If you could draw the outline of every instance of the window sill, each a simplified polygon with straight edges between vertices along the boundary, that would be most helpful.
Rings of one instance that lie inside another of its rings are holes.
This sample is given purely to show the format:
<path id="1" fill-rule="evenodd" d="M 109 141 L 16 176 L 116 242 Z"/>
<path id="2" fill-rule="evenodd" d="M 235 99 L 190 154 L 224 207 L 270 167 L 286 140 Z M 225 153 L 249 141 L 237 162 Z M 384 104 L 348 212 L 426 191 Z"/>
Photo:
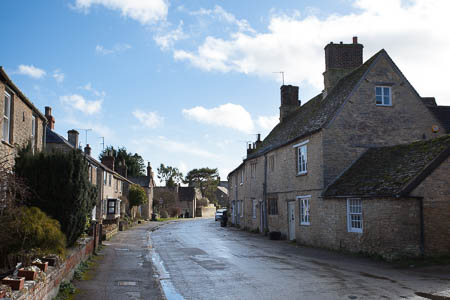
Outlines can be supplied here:
<path id="1" fill-rule="evenodd" d="M 376 106 L 385 107 L 392 107 L 393 105 L 392 104 L 388 105 L 384 104 L 376 104 Z"/>
<path id="2" fill-rule="evenodd" d="M 355 229 L 351 229 L 347 231 L 350 233 L 362 233 L 362 228 L 361 230 Z"/>
<path id="3" fill-rule="evenodd" d="M 308 174 L 308 173 L 306 170 L 305 172 L 301 172 L 296 174 L 297 178 L 299 176 L 303 176 Z"/>
<path id="4" fill-rule="evenodd" d="M 2 139 L 1 142 L 6 145 L 10 147 L 10 148 L 14 148 L 14 146 L 8 142 Z"/>
<path id="5" fill-rule="evenodd" d="M 308 223 L 304 222 L 306 223 L 300 223 L 300 226 L 310 226 L 310 225 L 309 221 Z"/>

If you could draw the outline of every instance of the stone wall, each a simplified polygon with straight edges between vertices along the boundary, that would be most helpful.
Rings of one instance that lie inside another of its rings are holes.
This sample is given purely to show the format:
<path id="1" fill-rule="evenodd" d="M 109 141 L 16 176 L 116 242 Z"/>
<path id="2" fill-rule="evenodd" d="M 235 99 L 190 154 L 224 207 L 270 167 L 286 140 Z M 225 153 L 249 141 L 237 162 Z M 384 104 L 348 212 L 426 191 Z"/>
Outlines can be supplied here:
<path id="1" fill-rule="evenodd" d="M 58 294 L 59 286 L 63 280 L 70 280 L 73 276 L 74 271 L 79 264 L 89 258 L 93 254 L 94 248 L 94 240 L 90 238 L 83 244 L 75 248 L 69 249 L 69 255 L 65 261 L 58 267 L 48 267 L 45 281 L 25 281 L 29 287 L 28 290 L 14 291 L 12 300 L 51 300 Z"/>
<path id="2" fill-rule="evenodd" d="M 10 131 L 12 134 L 11 144 L 3 141 L 0 142 L 0 153 L 3 155 L 10 155 L 9 159 L 12 165 L 14 162 L 14 156 L 17 152 L 17 146 L 24 146 L 30 141 L 32 132 L 32 122 L 33 110 L 16 94 L 9 90 L 8 93 L 12 95 L 11 106 L 11 110 Z M 37 125 L 36 132 L 36 150 L 40 152 L 43 148 L 43 139 L 44 121 L 36 114 Z M 0 117 L 0 136 L 3 140 L 3 126 L 4 104 L 4 93 L 6 88 L 4 83 L 0 81 Z"/>
<path id="3" fill-rule="evenodd" d="M 411 193 L 415 196 L 423 197 L 424 231 L 425 255 L 450 255 L 450 167 L 450 156 L 429 176 Z"/>

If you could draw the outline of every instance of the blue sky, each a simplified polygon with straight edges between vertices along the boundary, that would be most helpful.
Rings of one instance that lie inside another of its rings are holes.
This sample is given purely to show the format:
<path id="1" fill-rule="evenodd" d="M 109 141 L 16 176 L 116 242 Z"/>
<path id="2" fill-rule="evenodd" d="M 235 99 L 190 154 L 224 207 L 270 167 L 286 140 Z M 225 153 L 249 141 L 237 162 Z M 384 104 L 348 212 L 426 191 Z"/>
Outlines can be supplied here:
<path id="1" fill-rule="evenodd" d="M 101 137 L 105 138 L 106 145 L 125 146 L 129 151 L 138 153 L 155 168 L 161 163 L 176 166 L 185 173 L 192 168 L 217 166 L 223 178 L 240 163 L 245 154 L 246 141 L 254 141 L 256 132 L 266 135 L 278 120 L 280 75 L 272 72 L 285 71 L 286 84 L 300 85 L 300 99 L 305 102 L 321 90 L 324 67 L 323 47 L 331 41 L 349 43 L 355 34 L 364 46 L 364 60 L 382 48 L 386 49 L 405 75 L 422 96 L 435 96 L 440 105 L 450 105 L 450 94 L 445 72 L 450 67 L 448 57 L 450 43 L 446 29 L 450 27 L 446 13 L 449 9 L 449 2 L 444 0 L 397 1 L 393 0 L 284 1 L 140 0 L 81 0 L 39 1 L 15 0 L 2 2 L 0 20 L 3 30 L 0 63 L 18 86 L 42 112 L 47 105 L 53 108 L 57 132 L 65 136 L 68 129 L 92 128 L 87 137 L 96 157 L 101 149 Z M 84 133 L 80 131 L 80 142 L 85 145 Z"/>

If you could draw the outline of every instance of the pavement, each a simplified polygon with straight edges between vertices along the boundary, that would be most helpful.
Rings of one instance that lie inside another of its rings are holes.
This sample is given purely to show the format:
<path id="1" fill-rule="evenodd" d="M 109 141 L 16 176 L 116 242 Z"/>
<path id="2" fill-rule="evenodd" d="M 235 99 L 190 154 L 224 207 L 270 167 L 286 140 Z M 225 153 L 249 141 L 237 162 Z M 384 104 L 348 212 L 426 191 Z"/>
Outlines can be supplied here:
<path id="1" fill-rule="evenodd" d="M 151 234 L 152 260 L 157 271 L 162 288 L 167 299 L 332 299 L 422 299 L 445 300 L 450 299 L 450 266 L 412 267 L 400 267 L 390 264 L 362 257 L 300 246 L 287 241 L 272 241 L 260 235 L 246 232 L 233 228 L 223 228 L 213 219 L 197 219 L 192 221 L 178 222 L 167 224 Z"/>
<path id="2" fill-rule="evenodd" d="M 89 273 L 89 280 L 85 280 L 75 281 L 75 285 L 79 290 L 73 299 L 88 300 L 105 300 L 164 299 L 157 275 L 155 275 L 152 265 L 152 250 L 150 242 L 150 235 L 151 231 L 168 222 L 146 222 L 146 223 L 138 225 L 126 231 L 119 232 L 108 241 L 103 242 L 104 246 L 95 260 L 97 262 Z"/>

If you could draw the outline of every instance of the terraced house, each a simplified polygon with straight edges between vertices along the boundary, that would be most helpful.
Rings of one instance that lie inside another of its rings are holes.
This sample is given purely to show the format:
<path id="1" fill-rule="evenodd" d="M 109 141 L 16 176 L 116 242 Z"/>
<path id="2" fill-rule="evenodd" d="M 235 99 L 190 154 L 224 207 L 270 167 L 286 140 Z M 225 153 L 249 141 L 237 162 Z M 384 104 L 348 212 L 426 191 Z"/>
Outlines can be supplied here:
<path id="1" fill-rule="evenodd" d="M 45 117 L 10 79 L 2 67 L 0 65 L 0 111 L 1 115 L 0 122 L 1 131 L 0 154 L 1 159 L 7 159 L 11 166 L 14 162 L 14 157 L 20 147 L 24 146 L 30 143 L 33 151 L 41 151 L 44 147 L 44 137 L 47 121 Z"/>
<path id="2" fill-rule="evenodd" d="M 383 49 L 363 63 L 363 47 L 354 36 L 352 44 L 328 44 L 325 48 L 324 90 L 301 106 L 298 86 L 281 85 L 280 121 L 263 141 L 259 139 L 247 149 L 247 156 L 241 164 L 229 174 L 230 198 L 232 205 L 232 221 L 241 226 L 262 232 L 277 231 L 289 239 L 305 245 L 382 255 L 386 257 L 428 255 L 448 253 L 450 248 L 450 165 L 449 108 L 436 105 L 434 98 L 422 98 Z"/>

